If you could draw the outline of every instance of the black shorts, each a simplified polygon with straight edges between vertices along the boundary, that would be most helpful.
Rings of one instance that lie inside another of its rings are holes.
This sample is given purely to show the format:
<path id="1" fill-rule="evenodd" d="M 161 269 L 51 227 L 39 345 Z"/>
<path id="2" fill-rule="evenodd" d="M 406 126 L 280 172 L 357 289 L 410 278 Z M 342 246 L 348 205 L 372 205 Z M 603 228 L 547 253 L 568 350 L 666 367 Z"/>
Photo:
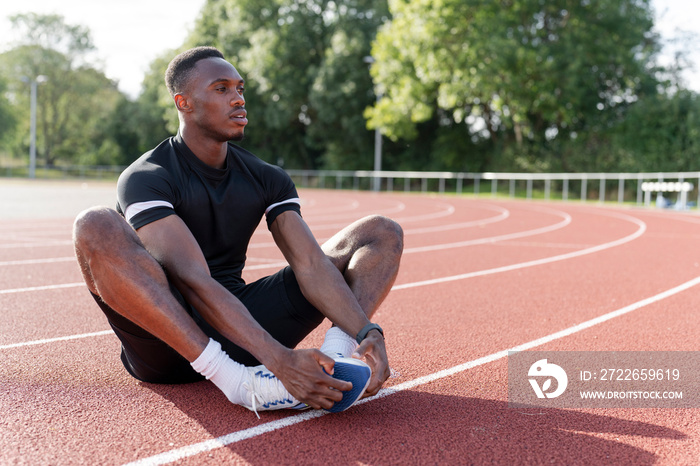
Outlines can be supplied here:
<path id="1" fill-rule="evenodd" d="M 300 342 L 324 320 L 324 316 L 304 298 L 291 267 L 286 267 L 275 274 L 243 286 L 233 291 L 234 295 L 244 304 L 258 323 L 278 341 L 286 347 L 293 348 Z M 202 376 L 193 369 L 188 361 L 164 342 L 117 313 L 103 302 L 99 296 L 92 294 L 96 301 L 107 317 L 110 325 L 121 342 L 121 359 L 127 371 L 137 379 L 152 383 L 184 383 L 202 380 Z M 259 361 L 248 352 L 225 338 L 205 321 L 197 311 L 185 301 L 180 293 L 171 286 L 173 294 L 207 335 L 220 343 L 231 358 L 247 366 L 260 365 Z"/>

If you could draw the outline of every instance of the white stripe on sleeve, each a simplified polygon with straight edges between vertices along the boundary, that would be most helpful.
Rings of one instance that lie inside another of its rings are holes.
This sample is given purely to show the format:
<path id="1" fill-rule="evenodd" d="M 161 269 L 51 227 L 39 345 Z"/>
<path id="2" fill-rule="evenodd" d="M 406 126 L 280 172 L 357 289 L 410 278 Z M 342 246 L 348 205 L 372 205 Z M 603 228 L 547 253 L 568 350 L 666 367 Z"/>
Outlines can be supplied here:
<path id="1" fill-rule="evenodd" d="M 173 208 L 172 204 L 166 201 L 159 201 L 153 201 L 139 202 L 131 204 L 126 208 L 125 213 L 125 218 L 128 222 L 136 215 L 142 212 L 153 208 L 160 207 L 166 207 Z"/>
<path id="2" fill-rule="evenodd" d="M 270 205 L 265 211 L 266 216 L 273 208 L 278 207 L 278 206 L 286 204 L 293 203 L 300 205 L 301 205 L 300 199 L 298 198 L 292 198 L 281 202 Z"/>

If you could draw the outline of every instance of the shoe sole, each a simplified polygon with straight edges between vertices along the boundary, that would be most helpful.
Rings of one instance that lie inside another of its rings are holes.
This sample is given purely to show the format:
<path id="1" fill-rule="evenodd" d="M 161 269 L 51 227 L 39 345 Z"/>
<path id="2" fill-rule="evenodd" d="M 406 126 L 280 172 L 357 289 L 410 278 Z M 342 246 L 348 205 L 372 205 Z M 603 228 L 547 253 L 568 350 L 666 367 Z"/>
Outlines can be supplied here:
<path id="1" fill-rule="evenodd" d="M 333 407 L 327 410 L 334 413 L 346 410 L 362 397 L 369 383 L 371 375 L 371 369 L 367 364 L 359 360 L 350 358 L 335 359 L 333 378 L 351 382 L 353 386 L 351 390 L 343 392 L 343 399 L 335 403 Z"/>

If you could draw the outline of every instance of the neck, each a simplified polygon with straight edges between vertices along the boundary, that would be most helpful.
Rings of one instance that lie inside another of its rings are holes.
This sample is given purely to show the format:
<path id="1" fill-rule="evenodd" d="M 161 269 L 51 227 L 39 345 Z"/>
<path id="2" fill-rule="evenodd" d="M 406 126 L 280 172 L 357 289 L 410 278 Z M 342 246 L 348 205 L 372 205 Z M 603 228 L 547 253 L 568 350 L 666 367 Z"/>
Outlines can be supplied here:
<path id="1" fill-rule="evenodd" d="M 226 141 L 222 142 L 208 137 L 200 132 L 190 131 L 188 126 L 181 124 L 179 131 L 183 140 L 190 150 L 204 163 L 214 168 L 222 169 L 225 165 L 228 147 Z"/>

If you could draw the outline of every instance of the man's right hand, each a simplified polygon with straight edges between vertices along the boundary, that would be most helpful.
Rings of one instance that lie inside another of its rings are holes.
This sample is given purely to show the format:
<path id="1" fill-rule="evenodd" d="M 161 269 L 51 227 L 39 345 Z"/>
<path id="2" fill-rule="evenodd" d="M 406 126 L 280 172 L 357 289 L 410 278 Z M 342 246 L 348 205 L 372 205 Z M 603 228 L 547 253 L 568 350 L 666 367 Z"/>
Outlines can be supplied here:
<path id="1" fill-rule="evenodd" d="M 349 391 L 353 385 L 349 382 L 332 378 L 334 363 L 333 359 L 316 349 L 300 349 L 298 350 L 289 350 L 284 357 L 275 362 L 274 367 L 267 366 L 282 382 L 287 390 L 298 400 L 315 409 L 330 409 L 334 404 L 342 399 L 342 391 Z"/>

